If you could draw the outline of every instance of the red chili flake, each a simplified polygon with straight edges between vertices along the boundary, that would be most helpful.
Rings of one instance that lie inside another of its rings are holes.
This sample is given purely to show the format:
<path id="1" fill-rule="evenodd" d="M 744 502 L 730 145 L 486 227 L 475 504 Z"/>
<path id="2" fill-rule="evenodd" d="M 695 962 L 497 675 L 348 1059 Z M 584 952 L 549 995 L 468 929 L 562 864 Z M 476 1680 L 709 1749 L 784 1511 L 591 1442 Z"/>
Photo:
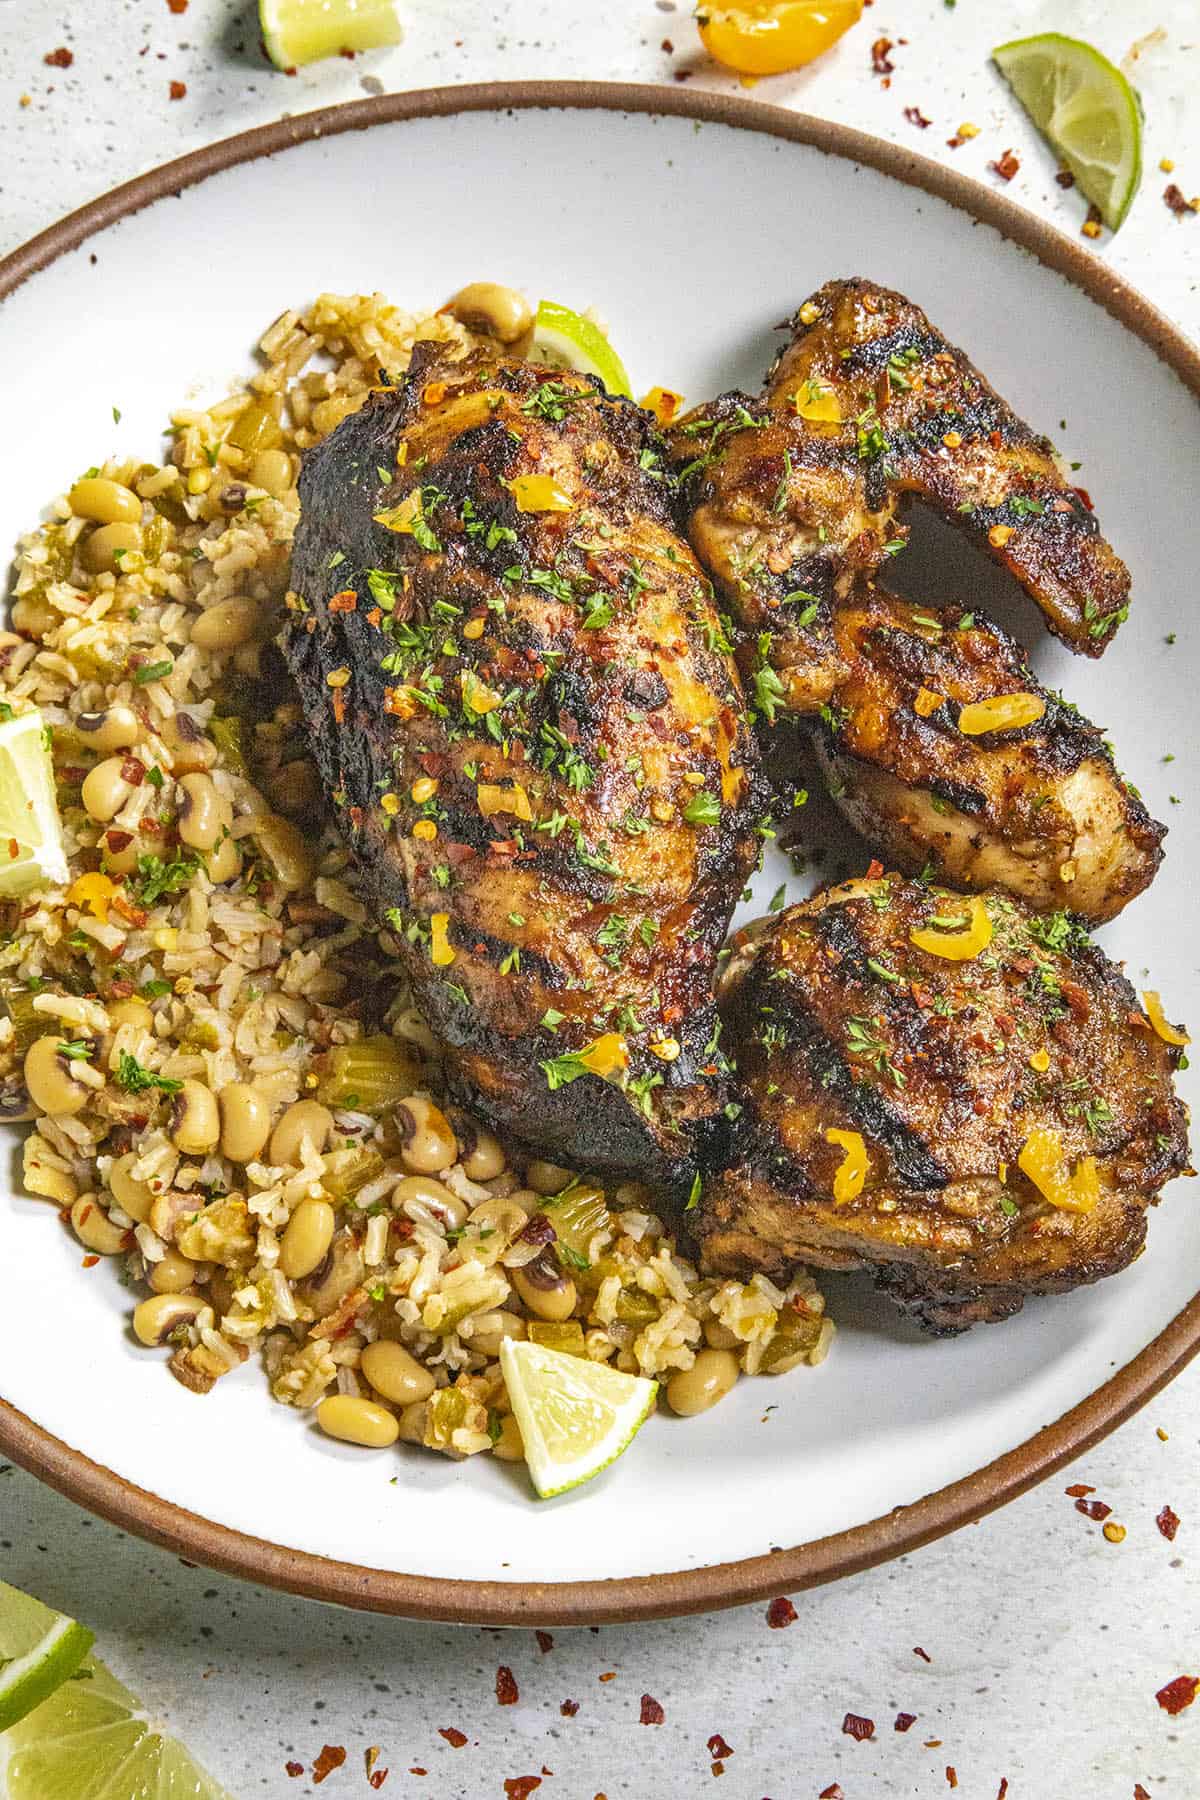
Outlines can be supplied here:
<path id="1" fill-rule="evenodd" d="M 903 1733 L 908 1731 L 916 1721 L 918 1716 L 907 1712 L 898 1713 L 894 1722 L 894 1731 Z"/>
<path id="2" fill-rule="evenodd" d="M 452 1727 L 448 1728 L 438 1728 L 438 1734 L 444 1738 L 451 1746 L 457 1749 L 466 1745 L 469 1741 L 467 1735 L 457 1728 Z"/>
<path id="3" fill-rule="evenodd" d="M 304 1772 L 304 1766 L 301 1762 L 290 1760 L 285 1763 L 285 1771 L 289 1777 L 294 1778 L 300 1777 Z"/>
<path id="4" fill-rule="evenodd" d="M 872 858 L 866 870 L 864 879 L 873 880 L 881 878 L 885 872 L 883 863 L 877 859 Z"/>
<path id="5" fill-rule="evenodd" d="M 1013 153 L 1011 149 L 1006 149 L 999 158 L 989 163 L 988 167 L 1006 182 L 1011 181 L 1019 170 L 1020 166 L 1019 160 Z"/>
<path id="6" fill-rule="evenodd" d="M 311 1771 L 314 1784 L 320 1784 L 330 1774 L 346 1762 L 346 1751 L 344 1747 L 326 1744 L 322 1749 L 314 1763 Z"/>
<path id="7" fill-rule="evenodd" d="M 540 1651 L 544 1654 L 548 1653 L 553 1647 L 554 1641 L 553 1636 L 548 1632 L 540 1629 L 535 1631 L 535 1637 Z"/>
<path id="8" fill-rule="evenodd" d="M 872 43 L 870 51 L 872 72 L 881 75 L 891 74 L 894 70 L 894 66 L 889 53 L 894 47 L 893 41 L 885 36 L 881 36 Z"/>
<path id="9" fill-rule="evenodd" d="M 82 1267 L 89 1269 L 95 1266 L 99 1263 L 100 1259 L 98 1255 L 89 1254 L 82 1259 Z"/>
<path id="10" fill-rule="evenodd" d="M 426 1776 L 428 1772 L 426 1768 L 419 1766 L 414 1766 L 409 1769 L 409 1773 L 415 1776 L 422 1777 Z"/>
<path id="11" fill-rule="evenodd" d="M 565 1717 L 574 1717 L 578 1712 L 581 1704 L 577 1701 L 569 1698 L 563 1700 L 560 1704 L 560 1714 Z"/>
<path id="12" fill-rule="evenodd" d="M 866 1717 L 848 1712 L 844 1717 L 841 1728 L 843 1733 L 850 1736 L 858 1741 L 863 1741 L 873 1738 L 875 1729 L 874 1721 Z"/>
<path id="13" fill-rule="evenodd" d="M 1076 1483 L 1069 1486 L 1065 1489 L 1066 1495 L 1073 1498 L 1083 1497 L 1096 1491 L 1094 1487 L 1083 1483 Z"/>
<path id="14" fill-rule="evenodd" d="M 835 1782 L 820 1792 L 819 1800 L 845 1800 L 844 1792 L 840 1785 Z"/>
<path id="15" fill-rule="evenodd" d="M 720 1733 L 714 1733 L 707 1741 L 707 1747 L 711 1758 L 726 1759 L 734 1754 L 733 1750 L 724 1739 Z"/>
<path id="16" fill-rule="evenodd" d="M 1151 1800 L 1151 1796 L 1140 1782 L 1135 1784 L 1133 1800 Z"/>
<path id="17" fill-rule="evenodd" d="M 133 840 L 132 833 L 118 829 L 110 829 L 104 834 L 107 846 L 111 852 L 115 854 L 125 849 Z"/>
<path id="18" fill-rule="evenodd" d="M 996 1800 L 1004 1800 L 1008 1793 L 1009 1786 L 1007 1777 L 1002 1777 L 997 1794 Z M 1150 1800 L 1147 1795 L 1146 1800 Z"/>
<path id="19" fill-rule="evenodd" d="M 953 1765 L 946 1765 L 945 1774 L 948 1785 L 953 1789 L 957 1788 L 958 1784 L 956 1771 Z"/>
<path id="20" fill-rule="evenodd" d="M 600 1674 L 598 1678 L 601 1683 L 606 1683 L 616 1679 L 616 1671 L 609 1671 Z"/>
<path id="21" fill-rule="evenodd" d="M 674 45 L 672 40 L 668 38 L 664 38 L 661 42 L 661 50 L 668 55 L 674 53 Z"/>
<path id="22" fill-rule="evenodd" d="M 771 1600 L 767 1610 L 766 1617 L 769 1627 L 773 1629 L 785 1628 L 796 1622 L 798 1615 L 793 1603 L 784 1595 Z"/>
<path id="23" fill-rule="evenodd" d="M 1069 190 L 1075 185 L 1076 177 L 1069 169 L 1060 169 L 1055 176 L 1056 183 L 1065 190 Z"/>
<path id="24" fill-rule="evenodd" d="M 495 1687 L 497 1702 L 501 1705 L 513 1705 L 518 1702 L 519 1692 L 517 1683 L 510 1668 L 502 1664 L 497 1668 Z"/>
<path id="25" fill-rule="evenodd" d="M 1075 1507 L 1080 1513 L 1096 1522 L 1100 1522 L 1109 1516 L 1112 1511 L 1111 1507 L 1101 1501 L 1088 1501 L 1081 1498 L 1075 1501 Z"/>
<path id="26" fill-rule="evenodd" d="M 1197 210 L 1181 191 L 1177 184 L 1171 182 L 1164 191 L 1163 198 L 1165 203 L 1171 212 L 1177 217 L 1182 217 Z"/>
<path id="27" fill-rule="evenodd" d="M 188 5 L 188 0 L 167 0 L 167 5 L 170 12 L 177 16 L 181 16 L 186 12 Z"/>
<path id="28" fill-rule="evenodd" d="M 184 82 L 177 80 L 171 80 L 169 87 L 169 96 L 170 100 L 175 101 L 181 100 L 186 96 L 187 88 Z"/>
<path id="29" fill-rule="evenodd" d="M 1168 1541 L 1173 1541 L 1176 1535 L 1180 1521 L 1178 1517 L 1169 1505 L 1165 1505 L 1156 1517 L 1156 1525 L 1162 1536 Z"/>
<path id="30" fill-rule="evenodd" d="M 912 106 L 904 109 L 903 115 L 910 123 L 919 128 L 924 129 L 928 128 L 932 122 L 930 118 L 922 114 L 918 106 Z"/>
<path id="31" fill-rule="evenodd" d="M 138 759 L 133 757 L 127 757 L 122 760 L 121 767 L 121 776 L 125 782 L 134 787 L 139 786 L 144 782 L 146 773 L 145 765 Z"/>
<path id="32" fill-rule="evenodd" d="M 353 588 L 340 591 L 331 598 L 328 603 L 328 611 L 332 613 L 351 613 L 357 610 L 357 593 Z"/>
<path id="33" fill-rule="evenodd" d="M 528 1775 L 523 1777 L 505 1779 L 503 1784 L 507 1800 L 526 1800 L 529 1795 L 542 1785 L 542 1777 L 535 1775 Z"/>
<path id="34" fill-rule="evenodd" d="M 640 1712 L 640 1723 L 647 1726 L 652 1725 L 661 1725 L 665 1720 L 664 1710 L 660 1703 L 649 1694 L 644 1693 L 641 1697 Z"/>
<path id="35" fill-rule="evenodd" d="M 74 60 L 74 56 L 71 50 L 64 46 L 60 46 L 51 52 L 44 55 L 43 61 L 48 66 L 66 69 L 72 66 Z"/>
<path id="36" fill-rule="evenodd" d="M 377 1790 L 381 1788 L 388 1778 L 390 1771 L 388 1767 L 380 1769 L 375 1769 L 367 1777 L 370 1788 Z"/>
<path id="37" fill-rule="evenodd" d="M 1169 1682 L 1155 1694 L 1155 1698 L 1160 1707 L 1170 1715 L 1176 1715 L 1191 1705 L 1200 1686 L 1200 1677 L 1189 1675 L 1180 1675 Z"/>

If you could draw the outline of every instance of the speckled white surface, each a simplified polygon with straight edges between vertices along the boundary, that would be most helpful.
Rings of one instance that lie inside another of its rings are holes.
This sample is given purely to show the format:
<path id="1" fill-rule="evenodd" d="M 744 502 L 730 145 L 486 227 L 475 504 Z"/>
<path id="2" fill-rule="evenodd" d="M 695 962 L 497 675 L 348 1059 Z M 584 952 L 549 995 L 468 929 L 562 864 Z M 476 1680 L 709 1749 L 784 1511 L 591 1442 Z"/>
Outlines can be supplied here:
<path id="1" fill-rule="evenodd" d="M 305 1795 L 312 1778 L 288 1779 L 285 1761 L 311 1763 L 324 1742 L 347 1746 L 347 1760 L 321 1793 L 367 1793 L 361 1752 L 377 1743 L 392 1771 L 384 1793 L 500 1800 L 505 1777 L 543 1774 L 539 1798 L 692 1797 L 712 1783 L 707 1738 L 719 1731 L 733 1748 L 717 1792 L 729 1800 L 808 1800 L 838 1782 L 847 1800 L 949 1793 L 948 1764 L 965 1800 L 992 1800 L 1006 1775 L 1010 1800 L 1130 1800 L 1139 1781 L 1152 1800 L 1200 1800 L 1200 1705 L 1172 1720 L 1154 1702 L 1155 1691 L 1180 1672 L 1200 1673 L 1200 1586 L 1189 1555 L 1200 1465 L 1200 1369 L 1063 1476 L 986 1522 L 902 1562 L 797 1600 L 799 1622 L 772 1632 L 760 1606 L 713 1618 L 591 1633 L 559 1631 L 545 1653 L 530 1635 L 427 1628 L 323 1610 L 190 1569 L 98 1523 L 15 1470 L 0 1476 L 0 1574 L 93 1624 L 106 1655 L 238 1795 Z M 163 0 L 0 1 L 0 253 L 109 185 L 198 144 L 279 116 L 376 90 L 505 77 L 591 77 L 736 86 L 701 59 L 686 5 L 616 0 L 600 8 L 515 1 L 500 13 L 483 0 L 404 5 L 408 38 L 397 51 L 279 77 L 259 60 L 251 8 L 225 0 L 195 0 L 178 16 Z M 755 96 L 842 119 L 942 158 L 988 181 L 987 164 L 1010 145 L 1023 163 L 1009 194 L 1076 234 L 1084 207 L 1054 184 L 1052 166 L 985 62 L 991 42 L 1045 28 L 1084 31 L 1116 58 L 1156 26 L 1167 35 L 1143 50 L 1136 69 L 1147 107 L 1147 174 L 1142 194 L 1118 241 L 1101 240 L 1097 252 L 1200 338 L 1200 217 L 1173 220 L 1160 199 L 1168 179 L 1200 193 L 1200 20 L 1193 0 L 1080 0 L 981 7 L 976 0 L 877 0 L 860 27 L 812 71 L 758 86 Z M 1061 1491 L 1070 1480 L 1091 1483 L 1129 1534 L 1112 1546 Z M 882 34 L 895 41 L 890 89 L 869 72 L 869 43 Z M 493 1684 L 498 1663 L 510 1664 L 521 1690 L 517 1707 L 498 1709 Z M 875 1741 L 859 1744 L 840 1731 L 846 1711 L 874 1719 Z M 1173 1545 L 1159 1536 L 1153 1517 L 1168 1502 L 1183 1520 Z M 664 1725 L 637 1723 L 643 1692 L 662 1702 Z M 944 141 L 965 118 L 982 134 L 953 152 Z M 75 53 L 71 69 L 47 68 L 42 56 L 64 44 Z M 460 1727 L 470 1742 L 453 1750 L 437 1728 Z M 919 1715 L 906 1735 L 892 1730 L 899 1710 Z M 934 122 L 923 131 L 902 116 L 913 105 Z"/>

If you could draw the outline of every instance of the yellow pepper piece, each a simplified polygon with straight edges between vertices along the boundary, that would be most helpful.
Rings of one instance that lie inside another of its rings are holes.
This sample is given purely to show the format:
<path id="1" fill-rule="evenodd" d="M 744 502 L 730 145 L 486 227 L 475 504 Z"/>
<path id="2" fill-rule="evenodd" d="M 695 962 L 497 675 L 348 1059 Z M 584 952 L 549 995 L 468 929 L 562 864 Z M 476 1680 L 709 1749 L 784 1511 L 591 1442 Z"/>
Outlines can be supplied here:
<path id="1" fill-rule="evenodd" d="M 666 427 L 672 424 L 677 417 L 683 405 L 683 396 L 677 392 L 655 385 L 644 395 L 639 404 L 653 415 L 660 426 Z"/>
<path id="2" fill-rule="evenodd" d="M 1060 1134 L 1054 1129 L 1039 1127 L 1031 1132 L 1018 1157 L 1018 1166 L 1044 1197 L 1054 1206 L 1073 1212 L 1089 1213 L 1099 1201 L 1099 1179 L 1095 1157 L 1090 1155 L 1080 1159 L 1073 1174 L 1069 1170 L 1062 1146 Z"/>
<path id="3" fill-rule="evenodd" d="M 412 534 L 415 523 L 422 517 L 422 500 L 420 487 L 413 489 L 400 501 L 394 506 L 387 508 L 372 516 L 375 522 L 398 534 Z"/>
<path id="4" fill-rule="evenodd" d="M 857 1198 L 862 1192 L 870 1163 L 864 1139 L 860 1133 L 830 1127 L 824 1133 L 826 1141 L 843 1149 L 846 1153 L 834 1176 L 833 1189 L 834 1204 L 839 1206 Z"/>
<path id="5" fill-rule="evenodd" d="M 502 703 L 503 695 L 486 684 L 469 669 L 463 669 L 460 675 L 460 683 L 463 701 L 475 714 L 482 715 L 493 710 Z"/>
<path id="6" fill-rule="evenodd" d="M 484 783 L 477 785 L 476 798 L 480 812 L 485 818 L 500 813 L 510 814 L 525 822 L 531 822 L 533 817 L 531 806 L 525 789 L 519 783 L 507 788 L 497 784 Z"/>
<path id="7" fill-rule="evenodd" d="M 448 941 L 449 914 L 443 912 L 432 914 L 430 919 L 431 939 L 431 959 L 434 965 L 441 967 L 448 966 L 455 961 L 456 953 Z"/>
<path id="8" fill-rule="evenodd" d="M 407 440 L 402 438 L 398 443 L 395 455 L 395 462 L 397 466 L 402 467 L 406 465 L 408 460 L 408 444 Z"/>
<path id="9" fill-rule="evenodd" d="M 1027 691 L 989 697 L 984 700 L 964 705 L 959 712 L 958 727 L 963 734 L 978 735 L 992 731 L 1018 728 L 1032 724 L 1043 717 L 1046 707 L 1042 696 Z"/>
<path id="10" fill-rule="evenodd" d="M 629 1060 L 628 1051 L 625 1039 L 617 1033 L 605 1033 L 578 1054 L 578 1060 L 583 1067 L 598 1076 L 605 1077 L 627 1068 Z"/>
<path id="11" fill-rule="evenodd" d="M 571 496 L 555 482 L 551 476 L 534 474 L 517 477 L 507 484 L 515 500 L 519 512 L 526 514 L 569 512 L 573 504 Z"/>
<path id="12" fill-rule="evenodd" d="M 831 386 L 811 377 L 803 383 L 792 396 L 794 411 L 808 422 L 818 423 L 841 424 L 843 417 L 837 394 Z"/>
<path id="13" fill-rule="evenodd" d="M 1047 1049 L 1042 1048 L 1032 1053 L 1028 1059 L 1028 1064 L 1030 1068 L 1039 1073 L 1045 1072 L 1050 1067 L 1050 1055 Z"/>
<path id="14" fill-rule="evenodd" d="M 967 915 L 944 918 L 938 915 L 926 925 L 910 931 L 910 941 L 918 948 L 953 962 L 973 959 L 990 945 L 993 935 L 992 923 L 982 899 L 976 896 L 969 899 Z"/>
<path id="15" fill-rule="evenodd" d="M 1166 1020 L 1159 993 L 1153 990 L 1145 990 L 1141 996 L 1144 1009 L 1152 1027 L 1160 1039 L 1171 1046 L 1182 1047 L 1190 1043 L 1190 1036 L 1186 1030 L 1173 1026 Z"/>
<path id="16" fill-rule="evenodd" d="M 427 818 L 422 818 L 415 823 L 412 830 L 413 838 L 422 841 L 432 842 L 436 840 L 438 833 L 438 829 L 434 820 Z"/>
<path id="17" fill-rule="evenodd" d="M 805 65 L 824 53 L 862 16 L 863 0 L 739 0 L 739 4 L 715 6 L 706 3 L 696 10 L 700 36 L 708 53 L 717 61 L 745 76 L 773 75 Z"/>
<path id="18" fill-rule="evenodd" d="M 116 891 L 116 884 L 107 876 L 97 871 L 80 875 L 67 892 L 67 901 L 81 908 L 85 907 L 102 923 L 107 923 L 109 902 Z"/>

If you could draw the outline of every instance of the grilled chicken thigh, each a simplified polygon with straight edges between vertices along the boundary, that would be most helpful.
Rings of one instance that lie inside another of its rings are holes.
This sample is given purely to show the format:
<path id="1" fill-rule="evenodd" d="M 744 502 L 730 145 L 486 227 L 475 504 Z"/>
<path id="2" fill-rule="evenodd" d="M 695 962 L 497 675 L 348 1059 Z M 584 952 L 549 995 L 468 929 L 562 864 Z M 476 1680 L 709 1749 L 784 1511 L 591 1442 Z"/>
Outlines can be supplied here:
<path id="1" fill-rule="evenodd" d="M 783 681 L 783 705 L 804 705 L 818 687 L 825 663 L 830 605 L 903 543 L 896 516 L 905 497 L 916 496 L 954 523 L 1011 572 L 1040 607 L 1051 630 L 1078 653 L 1100 655 L 1128 610 L 1129 572 L 1099 531 L 1087 498 L 1068 482 L 1049 442 L 1016 417 L 960 350 L 948 344 L 920 309 L 900 295 L 861 278 L 827 283 L 798 308 L 790 343 L 775 361 L 760 399 L 734 393 L 683 419 L 672 434 L 675 462 L 686 476 L 692 542 L 744 633 L 772 632 L 771 662 Z"/>
<path id="2" fill-rule="evenodd" d="M 729 1096 L 716 1044 L 713 972 L 733 907 L 757 852 L 758 768 L 742 692 L 705 579 L 670 521 L 660 442 L 646 415 L 583 376 L 475 353 L 458 362 L 425 343 L 398 390 L 378 392 L 305 459 L 286 652 L 309 711 L 315 754 L 351 845 L 401 943 L 420 1004 L 448 1051 L 455 1080 L 497 1121 L 549 1154 L 664 1181 L 686 1177 Z"/>
<path id="3" fill-rule="evenodd" d="M 1117 771 L 1100 731 L 1061 699 L 1038 685 L 1017 643 L 983 615 L 923 608 L 870 585 L 837 609 L 832 628 L 839 678 L 813 726 L 814 745 L 832 797 L 885 861 L 913 874 L 930 864 L 938 878 L 972 890 L 999 885 L 1040 909 L 1068 908 L 1094 923 L 1111 918 L 1154 878 L 1165 833 Z"/>
<path id="4" fill-rule="evenodd" d="M 747 1100 L 742 1160 L 709 1182 L 694 1216 L 706 1266 L 722 1273 L 781 1275 L 798 1262 L 838 1269 L 867 1269 L 903 1308 L 940 1333 L 1011 1315 L 1028 1295 L 1063 1291 L 1122 1269 L 1143 1246 L 1147 1207 L 1187 1161 L 1186 1120 L 1171 1083 L 1180 1052 L 1158 1036 L 1123 976 L 1063 913 L 1040 919 L 1012 898 L 995 892 L 968 900 L 886 876 L 845 883 L 744 934 L 723 982 L 722 1013 Z"/>

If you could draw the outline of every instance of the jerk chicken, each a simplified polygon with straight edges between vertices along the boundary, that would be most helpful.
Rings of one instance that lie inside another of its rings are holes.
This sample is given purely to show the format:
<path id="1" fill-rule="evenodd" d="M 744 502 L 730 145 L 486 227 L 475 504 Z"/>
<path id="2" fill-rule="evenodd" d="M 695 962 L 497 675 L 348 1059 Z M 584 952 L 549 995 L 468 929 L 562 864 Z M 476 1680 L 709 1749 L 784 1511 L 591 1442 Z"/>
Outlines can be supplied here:
<path id="1" fill-rule="evenodd" d="M 707 583 L 671 521 L 661 444 L 647 415 L 586 377 L 477 352 L 455 361 L 440 344 L 419 344 L 400 387 L 379 391 L 305 460 L 285 650 L 310 718 L 315 755 L 349 843 L 398 939 L 420 1004 L 448 1052 L 454 1081 L 493 1118 L 546 1153 L 667 1183 L 690 1176 L 729 1098 L 717 1037 L 712 976 L 733 908 L 756 854 L 762 798 L 745 703 Z"/>
<path id="2" fill-rule="evenodd" d="M 1061 1292 L 1125 1268 L 1143 1246 L 1147 1207 L 1187 1160 L 1186 1121 L 1170 1079 L 1182 1053 L 1161 1038 L 1121 973 L 1063 913 L 1040 917 L 1001 892 L 968 899 L 890 877 L 847 882 L 745 933 L 722 981 L 722 1012 L 747 1104 L 740 1160 L 708 1182 L 695 1218 L 707 1265 L 720 1272 L 780 1274 L 797 1262 L 835 1269 L 868 1269 L 900 1306 L 940 1333 L 1016 1312 L 1028 1294 Z"/>

